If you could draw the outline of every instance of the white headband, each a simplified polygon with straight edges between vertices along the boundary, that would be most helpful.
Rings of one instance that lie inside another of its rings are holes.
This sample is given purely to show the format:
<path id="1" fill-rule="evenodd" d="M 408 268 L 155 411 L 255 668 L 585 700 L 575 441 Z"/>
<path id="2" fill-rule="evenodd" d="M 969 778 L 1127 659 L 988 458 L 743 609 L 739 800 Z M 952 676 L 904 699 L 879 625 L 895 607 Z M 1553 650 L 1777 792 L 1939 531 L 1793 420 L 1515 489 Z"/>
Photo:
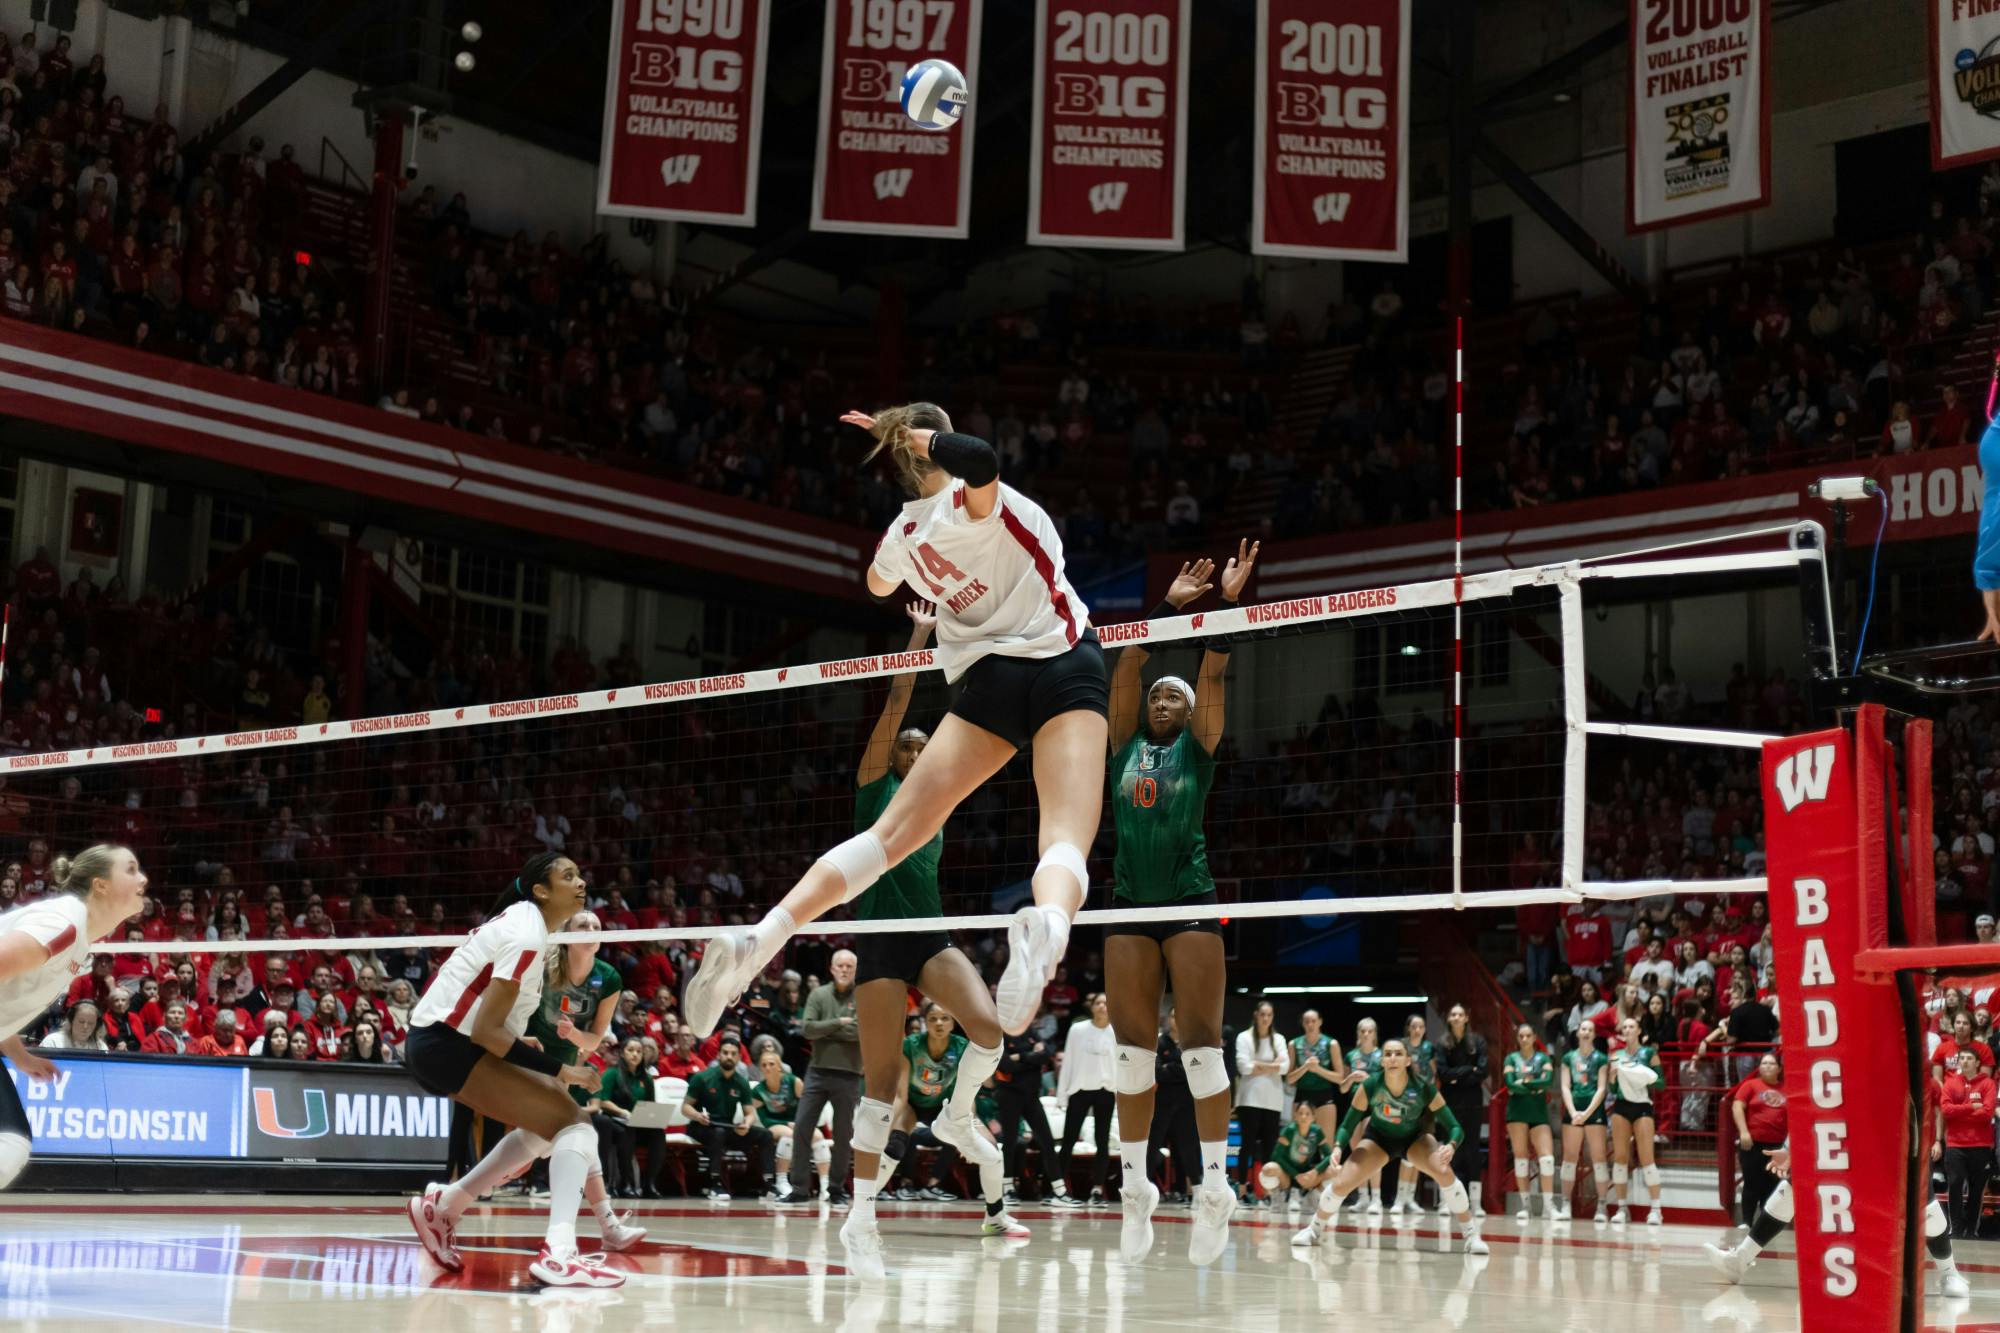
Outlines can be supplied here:
<path id="1" fill-rule="evenodd" d="M 1157 679 L 1149 690 L 1149 698 L 1151 691 L 1163 686 L 1172 689 L 1181 695 L 1190 711 L 1195 707 L 1195 692 L 1192 686 L 1182 678 L 1174 675 L 1166 675 Z"/>

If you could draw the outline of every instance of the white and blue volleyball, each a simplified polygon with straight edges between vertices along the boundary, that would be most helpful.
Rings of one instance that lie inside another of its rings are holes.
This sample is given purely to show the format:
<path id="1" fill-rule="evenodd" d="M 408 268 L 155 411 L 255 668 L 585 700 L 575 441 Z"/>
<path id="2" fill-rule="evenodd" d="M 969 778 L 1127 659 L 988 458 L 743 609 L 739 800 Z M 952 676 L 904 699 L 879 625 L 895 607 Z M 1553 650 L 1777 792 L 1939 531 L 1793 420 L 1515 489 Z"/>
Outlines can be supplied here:
<path id="1" fill-rule="evenodd" d="M 938 59 L 927 59 L 910 66 L 903 79 L 901 89 L 901 106 L 906 115 L 921 128 L 934 131 L 948 130 L 959 123 L 968 99 L 966 80 L 961 72 L 949 62 Z"/>

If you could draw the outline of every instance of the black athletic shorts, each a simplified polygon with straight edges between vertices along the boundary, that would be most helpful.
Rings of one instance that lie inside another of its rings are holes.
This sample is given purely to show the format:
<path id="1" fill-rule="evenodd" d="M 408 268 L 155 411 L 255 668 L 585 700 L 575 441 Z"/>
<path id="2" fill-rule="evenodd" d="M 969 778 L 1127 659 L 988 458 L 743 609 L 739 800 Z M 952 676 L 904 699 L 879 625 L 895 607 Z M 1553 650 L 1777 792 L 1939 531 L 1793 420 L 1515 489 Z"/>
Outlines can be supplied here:
<path id="1" fill-rule="evenodd" d="M 427 1090 L 437 1095 L 455 1098 L 486 1051 L 460 1032 L 444 1023 L 433 1023 L 409 1029 L 403 1062 L 414 1080 Z"/>
<path id="2" fill-rule="evenodd" d="M 1623 1118 L 1629 1122 L 1654 1119 L 1656 1115 L 1654 1106 L 1651 1102 L 1633 1101 L 1614 1095 L 1610 1110 L 1611 1116 Z"/>
<path id="3" fill-rule="evenodd" d="M 1386 1153 L 1390 1163 L 1400 1163 L 1406 1160 L 1410 1149 L 1422 1135 L 1413 1135 L 1407 1138 L 1398 1140 L 1364 1137 L 1363 1143 L 1372 1143 Z"/>
<path id="4" fill-rule="evenodd" d="M 990 653 L 975 663 L 958 679 L 949 712 L 1023 749 L 1050 719 L 1069 711 L 1091 711 L 1108 718 L 1108 678 L 1096 630 L 1086 630 L 1074 645 L 1062 654 L 1046 658 L 1026 658 Z"/>
<path id="5" fill-rule="evenodd" d="M 1338 1087 L 1298 1091 L 1295 1100 L 1315 1109 L 1341 1102 L 1343 1095 Z"/>
<path id="6" fill-rule="evenodd" d="M 1181 933 L 1198 932 L 1218 935 L 1222 933 L 1219 919 L 1212 918 L 1189 920 L 1165 919 L 1108 924 L 1104 927 L 1105 937 L 1124 935 L 1141 936 L 1162 943 Z M 1211 905 L 1217 902 L 1216 892 L 1210 892 L 1177 900 L 1176 905 Z M 1110 904 L 1113 909 L 1141 908 L 1167 905 L 1141 903 L 1115 896 Z"/>
<path id="7" fill-rule="evenodd" d="M 910 985 L 917 985 L 923 966 L 940 953 L 954 947 L 950 934 L 933 930 L 908 933 L 883 933 L 863 934 L 856 937 L 854 951 L 857 960 L 856 985 L 876 980 L 891 979 Z"/>

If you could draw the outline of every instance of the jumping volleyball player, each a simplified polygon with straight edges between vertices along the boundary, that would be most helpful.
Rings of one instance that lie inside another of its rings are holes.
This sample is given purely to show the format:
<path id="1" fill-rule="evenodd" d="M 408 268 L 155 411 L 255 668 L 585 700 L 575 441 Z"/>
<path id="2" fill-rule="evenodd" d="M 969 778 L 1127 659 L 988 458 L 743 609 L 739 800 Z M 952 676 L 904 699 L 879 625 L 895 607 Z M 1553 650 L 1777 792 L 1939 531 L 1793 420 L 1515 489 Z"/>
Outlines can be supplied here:
<path id="1" fill-rule="evenodd" d="M 544 1246 L 528 1270 L 535 1279 L 552 1286 L 617 1287 L 625 1276 L 607 1266 L 603 1254 L 578 1254 L 574 1224 L 589 1176 L 598 1163 L 597 1136 L 588 1114 L 566 1091 L 574 1085 L 597 1091 L 600 1075 L 588 1064 L 564 1064 L 522 1036 L 542 997 L 550 933 L 586 906 L 585 884 L 577 865 L 564 855 L 543 853 L 531 858 L 495 905 L 494 914 L 448 957 L 410 1015 L 405 1064 L 420 1086 L 515 1128 L 458 1182 L 429 1189 L 409 1203 L 409 1215 L 427 1254 L 454 1273 L 464 1266 L 455 1246 L 455 1225 L 467 1207 L 495 1186 L 520 1174 L 542 1155 L 550 1156 L 550 1218 Z"/>
<path id="2" fill-rule="evenodd" d="M 148 881 L 130 848 L 98 843 L 72 857 L 58 857 L 50 867 L 51 897 L 0 914 L 0 1041 L 0 1053 L 24 1075 L 44 1082 L 57 1076 L 56 1065 L 27 1048 L 19 1035 L 70 989 L 79 974 L 89 971 L 89 947 L 140 911 Z M 11 1078 L 0 1077 L 0 1189 L 12 1183 L 25 1168 L 31 1151 L 32 1129 Z"/>
<path id="3" fill-rule="evenodd" d="M 1479 1220 L 1471 1216 L 1468 1191 L 1451 1170 L 1450 1161 L 1465 1132 L 1436 1088 L 1413 1074 L 1408 1050 L 1400 1039 L 1383 1045 L 1379 1072 L 1370 1075 L 1355 1094 L 1337 1132 L 1331 1160 L 1339 1171 L 1323 1188 L 1316 1216 L 1291 1239 L 1294 1246 L 1318 1246 L 1323 1242 L 1325 1230 L 1351 1192 L 1390 1163 L 1414 1161 L 1419 1171 L 1437 1182 L 1443 1201 L 1462 1227 L 1468 1254 L 1487 1254 Z M 1358 1126 L 1363 1133 L 1350 1156 L 1343 1153 Z M 1447 1138 L 1441 1144 L 1436 1135 L 1440 1130 Z"/>
<path id="4" fill-rule="evenodd" d="M 1121 1251 L 1128 1262 L 1138 1263 L 1151 1250 L 1158 1189 L 1146 1176 L 1145 1159 L 1154 1109 L 1155 1051 L 1165 973 L 1172 975 L 1184 1067 L 1193 1099 L 1202 1158 L 1202 1182 L 1195 1192 L 1188 1261 L 1201 1266 L 1215 1261 L 1225 1246 L 1236 1198 L 1227 1178 L 1230 1072 L 1220 1044 L 1226 958 L 1218 923 L 1211 918 L 1114 924 L 1105 928 L 1106 991 L 1118 1047 L 1114 1066 L 1123 1170 Z M 1140 718 L 1140 673 L 1149 653 L 1133 645 L 1122 650 L 1112 681 L 1110 745 L 1116 750 L 1113 816 L 1117 837 L 1112 907 L 1214 904 L 1217 896 L 1207 862 L 1203 817 L 1216 769 L 1215 750 L 1222 736 L 1228 646 L 1210 643 L 1203 652 L 1197 687 L 1176 676 L 1163 676 L 1146 691 L 1145 717 Z M 1212 560 L 1185 563 L 1153 617 L 1175 616 L 1211 588 Z M 1248 580 L 1259 548 L 1245 540 L 1220 576 L 1222 598 L 1233 605 Z"/>

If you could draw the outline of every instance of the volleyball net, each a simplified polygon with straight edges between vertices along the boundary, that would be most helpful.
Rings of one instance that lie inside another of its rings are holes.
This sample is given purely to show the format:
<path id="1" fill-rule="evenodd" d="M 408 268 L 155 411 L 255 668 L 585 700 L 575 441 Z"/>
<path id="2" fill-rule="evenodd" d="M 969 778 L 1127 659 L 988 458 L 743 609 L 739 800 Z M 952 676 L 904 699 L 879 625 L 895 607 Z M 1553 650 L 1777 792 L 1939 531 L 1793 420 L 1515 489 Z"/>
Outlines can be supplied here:
<path id="1" fill-rule="evenodd" d="M 1193 680 L 1205 644 L 1231 646 L 1225 728 L 1205 830 L 1220 902 L 1159 913 L 1261 920 L 1762 890 L 1754 807 L 1717 811 L 1724 835 L 1665 826 L 1642 806 L 1663 783 L 1754 806 L 1754 751 L 1767 734 L 1732 697 L 1676 707 L 1648 676 L 1663 615 L 1695 619 L 1700 657 L 1799 672 L 1831 624 L 1818 525 L 1803 523 L 1658 549 L 1377 588 L 1347 589 L 1098 628 L 1108 655 L 1143 646 L 1148 682 L 1169 671 Z M 855 825 L 856 772 L 894 676 L 915 674 L 905 725 L 934 729 L 950 699 L 926 649 L 559 695 L 201 736 L 161 735 L 0 759 L 13 807 L 60 852 L 102 839 L 134 844 L 177 939 L 106 945 L 106 951 L 238 951 L 450 945 L 532 851 L 556 847 L 579 861 L 626 939 L 694 939 L 758 914 Z M 1025 754 L 973 795 L 945 826 L 942 924 L 963 930 L 998 926 L 1029 892 L 1038 808 Z M 250 939 L 205 941 L 208 909 L 233 894 Z M 1092 857 L 1094 882 L 1111 879 L 1114 818 L 1108 808 Z M 910 926 L 833 920 L 809 929 L 835 935 Z"/>

